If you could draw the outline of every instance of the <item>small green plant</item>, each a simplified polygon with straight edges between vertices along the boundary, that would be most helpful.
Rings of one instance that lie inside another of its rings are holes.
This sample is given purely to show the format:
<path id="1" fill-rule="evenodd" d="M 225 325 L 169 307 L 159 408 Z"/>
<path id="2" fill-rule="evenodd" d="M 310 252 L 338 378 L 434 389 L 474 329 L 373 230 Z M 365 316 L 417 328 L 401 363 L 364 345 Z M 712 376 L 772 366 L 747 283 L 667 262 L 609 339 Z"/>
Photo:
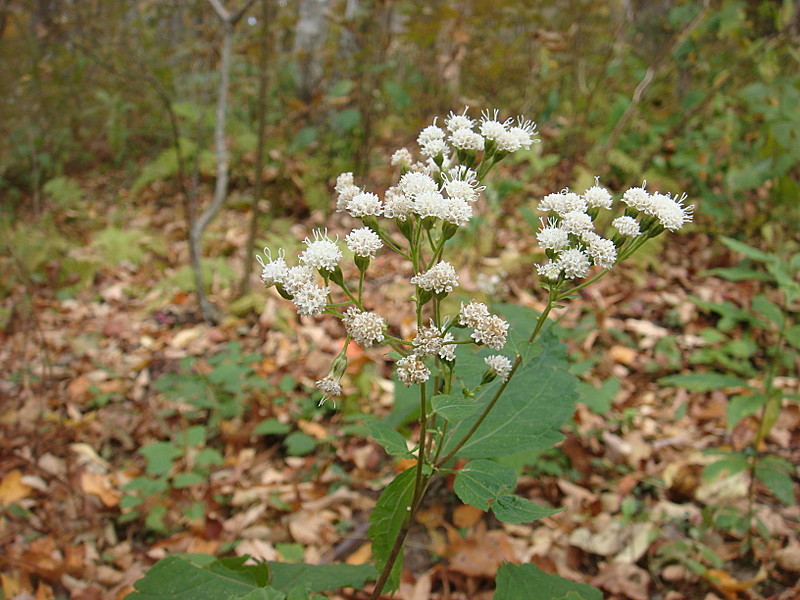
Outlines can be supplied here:
<path id="1" fill-rule="evenodd" d="M 186 416 L 189 420 L 204 419 L 211 431 L 215 431 L 221 421 L 241 416 L 246 408 L 246 400 L 254 391 L 268 389 L 268 383 L 262 378 L 256 375 L 252 364 L 261 360 L 261 356 L 257 354 L 243 354 L 239 342 L 229 342 L 224 350 L 206 359 L 204 366 L 196 357 L 190 356 L 181 360 L 181 368 L 179 372 L 166 374 L 155 382 L 155 388 L 164 394 L 165 398 L 194 407 Z"/>
<path id="2" fill-rule="evenodd" d="M 138 452 L 145 461 L 145 472 L 128 482 L 123 487 L 124 494 L 120 502 L 122 513 L 119 522 L 124 523 L 143 516 L 146 529 L 159 533 L 167 533 L 177 525 L 168 515 L 170 506 L 177 504 L 184 519 L 190 521 L 203 519 L 206 509 L 202 493 L 195 494 L 193 499 L 174 494 L 177 490 L 185 490 L 193 487 L 206 488 L 212 467 L 223 465 L 223 456 L 218 450 L 207 445 L 208 428 L 204 425 L 196 425 L 176 434 L 168 441 L 156 441 L 141 447 Z"/>
<path id="3" fill-rule="evenodd" d="M 709 371 L 669 376 L 661 379 L 659 383 L 681 387 L 698 392 L 717 390 L 732 391 L 727 413 L 728 430 L 733 430 L 743 419 L 752 418 L 756 424 L 755 433 L 749 445 L 741 450 L 713 451 L 722 457 L 705 468 L 704 475 L 707 479 L 747 472 L 750 476 L 751 517 L 755 482 L 760 481 L 784 504 L 795 505 L 794 467 L 787 459 L 767 450 L 767 437 L 780 415 L 784 402 L 798 402 L 800 395 L 783 390 L 776 383 L 779 376 L 797 373 L 800 368 L 800 305 L 800 282 L 796 279 L 800 268 L 800 252 L 787 256 L 764 252 L 736 240 L 724 237 L 721 242 L 735 252 L 744 256 L 745 260 L 736 267 L 713 269 L 708 273 L 732 282 L 751 281 L 761 282 L 764 292 L 754 296 L 748 306 L 740 306 L 730 301 L 712 302 L 695 298 L 695 302 L 701 309 L 717 316 L 716 324 L 700 333 L 708 345 L 694 353 L 691 362 L 709 366 Z"/>

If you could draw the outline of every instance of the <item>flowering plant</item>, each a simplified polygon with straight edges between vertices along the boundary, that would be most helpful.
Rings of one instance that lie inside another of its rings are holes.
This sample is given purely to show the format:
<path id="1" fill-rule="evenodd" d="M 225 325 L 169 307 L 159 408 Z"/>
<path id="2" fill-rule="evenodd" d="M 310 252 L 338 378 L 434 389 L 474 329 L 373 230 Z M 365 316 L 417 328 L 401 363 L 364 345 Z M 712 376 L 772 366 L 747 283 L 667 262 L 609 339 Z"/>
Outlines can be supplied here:
<path id="1" fill-rule="evenodd" d="M 537 455 L 562 439 L 559 429 L 572 413 L 576 380 L 569 372 L 565 352 L 547 323 L 551 309 L 603 275 L 649 240 L 667 230 L 676 231 L 691 219 L 692 206 L 684 206 L 685 198 L 647 192 L 644 186 L 630 188 L 622 195 L 623 213 L 612 220 L 609 234 L 598 233 L 600 213 L 613 209 L 612 195 L 597 182 L 582 194 L 565 190 L 547 195 L 537 205 L 545 215 L 536 236 L 545 258 L 535 268 L 548 299 L 540 314 L 514 306 L 492 307 L 474 300 L 454 302 L 460 272 L 447 259 L 457 231 L 470 222 L 488 172 L 505 157 L 537 142 L 535 124 L 522 117 L 501 121 L 497 111 L 483 113 L 477 122 L 464 111 L 424 128 L 417 139 L 422 159 L 416 162 L 407 148 L 396 151 L 390 161 L 399 171 L 399 180 L 381 196 L 358 187 L 351 172 L 338 176 L 336 210 L 347 213 L 356 225 L 344 238 L 348 259 L 338 239 L 332 239 L 326 230 L 313 231 L 295 265 L 288 265 L 284 250 L 260 259 L 262 281 L 294 304 L 300 316 L 330 315 L 341 320 L 346 333 L 344 345 L 325 376 L 316 382 L 324 401 L 341 396 L 349 344 L 386 347 L 396 369 L 395 401 L 415 393 L 417 434 L 412 443 L 386 422 L 368 417 L 366 428 L 388 453 L 415 463 L 388 483 L 369 518 L 374 566 L 312 565 L 269 562 L 249 565 L 246 557 L 222 559 L 202 555 L 170 556 L 157 563 L 137 585 L 131 600 L 163 598 L 190 588 L 195 599 L 243 598 L 304 599 L 318 592 L 343 587 L 360 587 L 372 579 L 371 600 L 398 587 L 404 541 L 433 477 L 451 474 L 455 493 L 464 502 L 494 514 L 502 522 L 528 522 L 558 512 L 516 494 L 516 471 L 494 459 L 518 453 Z M 378 252 L 396 252 L 410 267 L 409 285 L 416 319 L 414 334 L 403 336 L 364 296 L 365 275 Z M 504 564 L 497 572 L 495 600 L 576 598 L 600 600 L 600 591 L 541 572 L 532 564 Z"/>
<path id="2" fill-rule="evenodd" d="M 417 463 L 392 481 L 382 494 L 370 518 L 373 555 L 379 573 L 371 598 L 398 585 L 403 542 L 433 476 L 444 473 L 454 474 L 454 490 L 462 501 L 492 512 L 503 522 L 532 521 L 555 512 L 514 494 L 516 476 L 513 470 L 489 459 L 522 451 L 541 451 L 559 440 L 558 429 L 569 416 L 574 397 L 572 376 L 567 372 L 563 353 L 546 324 L 551 308 L 599 278 L 645 243 L 666 230 L 676 231 L 691 219 L 692 207 L 683 205 L 686 198 L 648 192 L 644 186 L 630 188 L 623 194 L 624 213 L 611 221 L 613 229 L 606 237 L 597 231 L 599 213 L 612 210 L 612 195 L 597 182 L 582 194 L 565 190 L 547 195 L 537 205 L 544 216 L 536 237 L 547 259 L 535 267 L 548 298 L 542 313 L 494 314 L 484 302 L 461 302 L 455 314 L 447 314 L 448 297 L 459 284 L 459 272 L 447 259 L 448 242 L 471 220 L 487 174 L 503 157 L 537 143 L 535 124 L 522 117 L 501 121 L 496 110 L 473 120 L 465 111 L 423 128 L 417 139 L 422 159 L 416 162 L 407 148 L 396 151 L 390 161 L 399 171 L 399 180 L 380 197 L 356 185 L 352 172 L 338 176 L 336 210 L 345 212 L 359 224 L 343 239 L 352 259 L 347 261 L 339 243 L 323 231 L 315 231 L 295 266 L 287 265 L 283 251 L 262 261 L 262 280 L 294 304 L 299 315 L 329 314 L 341 320 L 346 332 L 345 343 L 327 375 L 316 383 L 326 401 L 340 395 L 349 344 L 388 346 L 397 379 L 402 386 L 418 386 L 418 436 L 411 451 L 400 433 L 377 419 L 366 422 L 371 433 L 391 454 L 415 458 Z M 374 256 L 381 251 L 393 251 L 411 264 L 416 333 L 411 339 L 401 338 L 380 313 L 367 306 L 363 292 L 366 274 Z M 512 569 L 498 576 L 498 599 L 509 589 L 508 574 L 531 577 Z"/>

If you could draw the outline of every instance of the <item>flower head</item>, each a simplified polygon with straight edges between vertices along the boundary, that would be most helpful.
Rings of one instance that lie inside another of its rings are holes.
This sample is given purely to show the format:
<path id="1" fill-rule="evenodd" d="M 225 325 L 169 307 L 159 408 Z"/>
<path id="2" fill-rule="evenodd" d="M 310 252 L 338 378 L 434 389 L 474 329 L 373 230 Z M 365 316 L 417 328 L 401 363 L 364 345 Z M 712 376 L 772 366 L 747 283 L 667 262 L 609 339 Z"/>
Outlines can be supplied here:
<path id="1" fill-rule="evenodd" d="M 398 187 L 392 186 L 385 192 L 383 213 L 386 218 L 393 219 L 397 219 L 400 221 L 406 221 L 412 215 L 414 203 L 412 198 L 407 195 Z"/>
<path id="2" fill-rule="evenodd" d="M 403 193 L 412 198 L 416 198 L 419 194 L 438 191 L 438 186 L 431 176 L 425 173 L 416 171 L 411 171 L 403 175 L 400 179 L 397 186 Z"/>
<path id="3" fill-rule="evenodd" d="M 451 145 L 458 150 L 477 152 L 483 150 L 485 145 L 484 137 L 470 129 L 463 128 L 457 130 L 452 133 L 449 139 Z"/>
<path id="4" fill-rule="evenodd" d="M 640 227 L 638 222 L 633 217 L 627 216 L 620 216 L 612 221 L 612 224 L 622 236 L 633 237 L 640 235 Z"/>
<path id="5" fill-rule="evenodd" d="M 571 248 L 564 251 L 558 259 L 559 265 L 567 278 L 582 278 L 587 274 L 590 266 L 589 258 L 585 252 L 577 248 Z"/>
<path id="6" fill-rule="evenodd" d="M 347 202 L 346 207 L 347 212 L 352 216 L 356 218 L 362 218 L 368 216 L 380 216 L 382 213 L 382 208 L 380 200 L 376 194 L 368 192 L 360 192 L 355 195 Z"/>
<path id="7" fill-rule="evenodd" d="M 339 382 L 334 378 L 330 376 L 326 376 L 326 377 L 315 382 L 316 387 L 325 394 L 319 403 L 320 407 L 327 400 L 332 397 L 340 396 L 342 392 Z"/>
<path id="8" fill-rule="evenodd" d="M 410 152 L 407 148 L 401 148 L 394 152 L 389 163 L 393 166 L 398 167 L 402 169 L 410 169 L 413 162 L 413 158 Z"/>
<path id="9" fill-rule="evenodd" d="M 422 383 L 428 380 L 431 373 L 428 367 L 415 355 L 410 355 L 396 361 L 398 378 L 406 387 L 416 384 Z"/>
<path id="10" fill-rule="evenodd" d="M 509 323 L 497 315 L 491 315 L 476 325 L 471 336 L 478 344 L 482 343 L 491 348 L 496 350 L 500 350 L 505 346 Z"/>
<path id="11" fill-rule="evenodd" d="M 569 235 L 567 231 L 558 226 L 553 219 L 537 233 L 537 240 L 540 246 L 544 249 L 548 249 L 558 251 L 562 250 L 568 247 L 569 243 Z"/>
<path id="12" fill-rule="evenodd" d="M 374 312 L 364 312 L 355 307 L 350 307 L 343 317 L 343 322 L 348 333 L 356 343 L 367 348 L 375 343 L 380 343 L 384 338 L 384 333 L 386 329 L 386 321 Z"/>
<path id="13" fill-rule="evenodd" d="M 582 241 L 587 244 L 587 254 L 591 257 L 593 264 L 601 267 L 604 269 L 610 269 L 615 264 L 617 257 L 617 250 L 615 244 L 611 241 L 591 231 L 586 231 L 581 236 Z"/>
<path id="14" fill-rule="evenodd" d="M 490 355 L 485 358 L 484 361 L 489 367 L 491 371 L 495 373 L 503 381 L 507 381 L 512 367 L 510 360 L 508 358 L 501 355 Z"/>
<path id="15" fill-rule="evenodd" d="M 280 250 L 276 259 L 272 260 L 270 251 L 266 247 L 264 250 L 268 262 L 265 263 L 261 256 L 255 256 L 262 267 L 261 279 L 264 284 L 268 288 L 277 283 L 282 283 L 283 279 L 286 275 L 288 268 L 284 259 L 284 250 Z"/>
<path id="16" fill-rule="evenodd" d="M 348 202 L 357 194 L 361 192 L 360 188 L 354 184 L 353 172 L 347 172 L 339 175 L 334 188 L 337 194 L 337 203 L 336 210 L 341 211 L 345 210 Z"/>
<path id="17" fill-rule="evenodd" d="M 632 187 L 626 191 L 623 195 L 622 201 L 630 207 L 634 209 L 645 213 L 652 216 L 653 202 L 651 195 L 642 187 Z"/>
<path id="18" fill-rule="evenodd" d="M 691 222 L 692 218 L 693 206 L 683 206 L 686 195 L 674 199 L 668 194 L 653 193 L 652 198 L 652 213 L 664 228 L 675 231 L 681 228 L 684 223 Z"/>
<path id="19" fill-rule="evenodd" d="M 433 292 L 438 294 L 443 292 L 450 293 L 458 283 L 459 278 L 453 266 L 445 261 L 441 261 L 425 272 L 412 277 L 411 282 L 424 290 Z"/>
<path id="20" fill-rule="evenodd" d="M 479 192 L 485 189 L 485 186 L 479 186 L 476 172 L 460 164 L 443 177 L 443 187 L 445 191 L 450 198 L 460 198 L 470 202 L 475 202 L 478 198 Z"/>
<path id="21" fill-rule="evenodd" d="M 436 355 L 442 350 L 444 340 L 441 332 L 434 324 L 432 319 L 429 327 L 421 327 L 412 342 L 415 349 L 414 353 L 419 356 L 430 355 Z"/>
<path id="22" fill-rule="evenodd" d="M 445 121 L 445 125 L 448 131 L 452 133 L 463 129 L 471 130 L 475 124 L 474 120 L 466 116 L 468 108 L 467 106 L 461 114 L 456 114 L 451 111 Z"/>
<path id="23" fill-rule="evenodd" d="M 314 274 L 313 267 L 306 265 L 299 265 L 287 269 L 280 283 L 287 292 L 292 295 L 296 294 L 299 289 L 306 286 L 311 286 L 315 285 Z"/>
<path id="24" fill-rule="evenodd" d="M 459 324 L 469 327 L 476 327 L 490 316 L 488 308 L 485 304 L 476 301 L 472 301 L 468 304 L 461 304 L 459 315 Z"/>
<path id="25" fill-rule="evenodd" d="M 335 242 L 327 236 L 327 231 L 313 230 L 314 239 L 312 242 L 307 236 L 304 241 L 307 247 L 305 251 L 300 254 L 299 260 L 309 266 L 321 270 L 332 271 L 336 268 L 338 261 L 342 256 L 342 252 Z"/>
<path id="26" fill-rule="evenodd" d="M 345 241 L 349 250 L 357 256 L 373 258 L 376 253 L 383 245 L 383 243 L 378 235 L 371 229 L 367 227 L 362 227 L 352 231 L 345 237 Z"/>
<path id="27" fill-rule="evenodd" d="M 293 294 L 292 302 L 295 304 L 299 315 L 307 316 L 319 314 L 323 312 L 327 305 L 329 290 L 328 286 L 321 287 L 314 284 L 307 284 L 299 287 Z"/>
<path id="28" fill-rule="evenodd" d="M 508 132 L 508 128 L 511 118 L 502 123 L 498 119 L 500 110 L 494 109 L 495 111 L 483 110 L 480 123 L 480 132 L 483 137 L 489 140 L 495 141 L 499 138 L 505 138 Z"/>
<path id="29" fill-rule="evenodd" d="M 611 194 L 604 188 L 599 185 L 599 178 L 596 178 L 595 185 L 589 188 L 584 192 L 583 197 L 590 208 L 600 208 L 609 209 L 611 208 L 612 200 Z"/>
<path id="30" fill-rule="evenodd" d="M 586 213 L 581 211 L 575 210 L 566 213 L 562 215 L 562 220 L 559 226 L 566 232 L 578 235 L 586 231 L 591 231 L 593 228 L 593 223 L 591 217 Z"/>

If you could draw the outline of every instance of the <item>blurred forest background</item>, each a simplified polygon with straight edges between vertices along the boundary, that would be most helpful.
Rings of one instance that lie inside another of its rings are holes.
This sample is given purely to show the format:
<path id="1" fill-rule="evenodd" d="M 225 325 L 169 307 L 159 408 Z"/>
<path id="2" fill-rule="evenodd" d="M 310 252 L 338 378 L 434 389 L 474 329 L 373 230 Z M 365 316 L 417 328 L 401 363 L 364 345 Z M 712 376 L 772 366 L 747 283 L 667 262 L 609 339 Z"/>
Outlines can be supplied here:
<path id="1" fill-rule="evenodd" d="M 0 0 L 0 428 L 0 533 L 2 594 L 11 597 L 121 597 L 144 568 L 167 550 L 246 552 L 291 560 L 326 560 L 341 538 L 358 537 L 369 497 L 348 490 L 377 487 L 381 451 L 358 440 L 359 399 L 392 388 L 378 355 L 354 357 L 352 397 L 339 414 L 307 398 L 338 344 L 336 330 L 298 319 L 259 288 L 253 257 L 263 246 L 292 248 L 333 213 L 333 181 L 345 170 L 372 189 L 384 189 L 393 177 L 387 158 L 439 114 L 499 108 L 504 117 L 520 114 L 537 121 L 542 143 L 504 164 L 485 195 L 486 213 L 465 236 L 465 261 L 494 271 L 492 295 L 536 306 L 530 262 L 536 200 L 563 187 L 585 190 L 597 175 L 615 194 L 646 179 L 648 188 L 686 194 L 696 209 L 693 229 L 656 249 L 593 298 L 596 306 L 565 318 L 584 333 L 569 348 L 587 387 L 585 411 L 568 438 L 568 454 L 549 457 L 546 468 L 518 465 L 556 483 L 539 491 L 556 505 L 568 498 L 578 513 L 645 520 L 654 498 L 692 504 L 699 466 L 680 453 L 656 460 L 625 436 L 657 435 L 637 421 L 637 403 L 658 378 L 699 368 L 738 377 L 771 398 L 774 386 L 797 396 L 797 297 L 791 292 L 800 264 L 800 3 L 795 0 L 493 0 L 197 0 Z M 573 540 L 548 569 L 594 583 L 616 598 L 668 597 L 660 567 L 681 563 L 672 585 L 691 599 L 711 589 L 725 599 L 760 588 L 763 598 L 792 585 L 799 571 L 797 552 L 775 568 L 775 552 L 800 543 L 779 527 L 759 551 L 741 521 L 717 522 L 718 512 L 674 534 L 687 547 L 654 550 L 633 562 L 651 571 L 642 589 L 628 572 L 596 580 L 606 554 Z M 692 420 L 690 445 L 765 452 L 767 443 L 777 444 L 783 478 L 768 489 L 748 488 L 750 518 L 756 492 L 788 509 L 780 516 L 796 528 L 797 470 L 789 465 L 798 440 L 796 400 L 777 404 L 740 401 L 735 416 L 728 412 L 731 381 L 704 382 L 654 405 L 671 424 Z M 435 592 L 449 576 L 456 591 L 477 598 L 491 579 L 491 567 L 426 575 Z M 653 491 L 662 470 L 640 471 L 647 460 L 674 465 L 695 487 Z M 623 508 L 603 505 L 590 467 L 600 460 Z M 756 314 L 762 297 L 785 316 L 765 320 Z M 240 494 L 249 486 L 270 498 L 265 504 Z M 347 510 L 324 503 L 333 492 Z M 728 568 L 736 559 L 756 570 Z M 425 543 L 436 543 L 437 520 Z M 303 523 L 314 512 L 325 522 Z M 688 330 L 694 342 L 675 341 Z M 757 567 L 770 564 L 769 580 Z"/>

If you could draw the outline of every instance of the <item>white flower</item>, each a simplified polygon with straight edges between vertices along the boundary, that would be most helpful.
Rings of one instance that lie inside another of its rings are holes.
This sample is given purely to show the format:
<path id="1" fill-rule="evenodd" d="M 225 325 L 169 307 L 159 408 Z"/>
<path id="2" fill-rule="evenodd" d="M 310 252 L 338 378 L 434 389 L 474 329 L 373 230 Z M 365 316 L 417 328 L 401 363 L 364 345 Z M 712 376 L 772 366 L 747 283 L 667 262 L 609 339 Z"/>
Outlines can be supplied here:
<path id="1" fill-rule="evenodd" d="M 319 403 L 320 406 L 331 397 L 340 396 L 342 392 L 340 384 L 335 378 L 328 376 L 315 382 L 316 387 L 323 392 L 324 396 Z"/>
<path id="2" fill-rule="evenodd" d="M 412 342 L 415 349 L 414 353 L 419 356 L 430 355 L 436 355 L 442 350 L 443 344 L 443 338 L 440 330 L 434 324 L 432 319 L 429 327 L 421 327 Z"/>
<path id="3" fill-rule="evenodd" d="M 386 328 L 386 321 L 374 312 L 363 312 L 355 307 L 350 307 L 343 317 L 343 322 L 348 333 L 356 343 L 367 348 L 375 343 L 383 341 Z"/>
<path id="4" fill-rule="evenodd" d="M 645 214 L 652 215 L 653 203 L 651 195 L 642 187 L 634 187 L 627 190 L 623 195 L 622 201 L 632 208 L 645 213 Z"/>
<path id="5" fill-rule="evenodd" d="M 635 237 L 641 234 L 639 224 L 633 217 L 627 216 L 622 216 L 613 220 L 612 224 L 622 236 Z"/>
<path id="6" fill-rule="evenodd" d="M 461 227 L 465 226 L 469 221 L 473 215 L 472 206 L 464 199 L 456 197 L 447 199 L 444 204 L 441 218 L 445 221 L 454 225 Z"/>
<path id="7" fill-rule="evenodd" d="M 312 284 L 307 284 L 299 287 L 293 294 L 292 302 L 295 304 L 298 314 L 306 316 L 319 314 L 324 310 L 327 305 L 329 290 L 328 286 L 322 287 Z"/>
<path id="8" fill-rule="evenodd" d="M 560 223 L 560 227 L 567 232 L 578 235 L 586 231 L 591 231 L 593 228 L 593 223 L 591 217 L 584 212 L 575 210 L 566 213 L 562 215 L 562 220 Z"/>
<path id="9" fill-rule="evenodd" d="M 569 244 L 569 235 L 565 230 L 557 226 L 555 221 L 551 221 L 537 233 L 537 240 L 540 246 L 544 249 L 549 249 L 557 251 L 564 250 Z"/>
<path id="10" fill-rule="evenodd" d="M 416 275 L 411 279 L 411 283 L 417 285 L 422 289 L 428 291 L 432 291 L 437 294 L 443 292 L 450 293 L 458 283 L 459 278 L 453 266 L 445 261 L 441 261 L 432 267 L 426 272 Z"/>
<path id="11" fill-rule="evenodd" d="M 617 252 L 616 247 L 612 241 L 604 238 L 593 232 L 590 231 L 582 233 L 581 240 L 587 244 L 587 252 L 595 265 L 602 267 L 604 269 L 611 269 L 615 263 L 617 258 Z"/>
<path id="12" fill-rule="evenodd" d="M 446 333 L 442 339 L 443 343 L 441 348 L 438 353 L 440 358 L 444 360 L 451 361 L 455 360 L 455 353 L 456 345 L 450 342 L 454 342 L 454 336 L 450 333 Z"/>
<path id="13" fill-rule="evenodd" d="M 421 131 L 417 139 L 417 143 L 421 146 L 424 146 L 435 140 L 443 141 L 446 135 L 444 130 L 435 125 L 435 119 L 434 124 L 426 127 Z"/>
<path id="14" fill-rule="evenodd" d="M 491 315 L 477 324 L 471 336 L 477 343 L 482 343 L 491 348 L 496 350 L 500 350 L 505 346 L 509 323 L 496 315 Z"/>
<path id="15" fill-rule="evenodd" d="M 288 268 L 281 282 L 279 282 L 290 295 L 294 295 L 297 291 L 303 287 L 315 285 L 315 281 L 313 268 L 307 265 L 301 265 Z"/>
<path id="16" fill-rule="evenodd" d="M 451 111 L 445 121 L 445 125 L 448 131 L 452 133 L 464 129 L 471 130 L 475 124 L 474 120 L 466 116 L 468 107 L 464 109 L 463 114 L 457 115 Z"/>
<path id="17" fill-rule="evenodd" d="M 413 200 L 397 187 L 391 187 L 385 192 L 383 213 L 386 218 L 404 221 L 410 217 L 413 211 Z"/>
<path id="18" fill-rule="evenodd" d="M 499 355 L 489 355 L 484 360 L 485 362 L 494 373 L 503 381 L 507 381 L 509 375 L 512 367 L 510 360 L 506 357 Z"/>
<path id="19" fill-rule="evenodd" d="M 307 245 L 307 249 L 299 255 L 300 261 L 309 266 L 321 270 L 332 271 L 336 268 L 338 261 L 343 255 L 336 243 L 327 236 L 327 232 L 324 233 L 320 230 L 313 230 L 314 239 L 312 242 L 307 236 L 303 242 Z"/>
<path id="20" fill-rule="evenodd" d="M 383 245 L 383 243 L 378 235 L 371 229 L 367 227 L 364 227 L 354 230 L 344 238 L 349 250 L 359 257 L 374 257 L 376 253 Z"/>
<path id="21" fill-rule="evenodd" d="M 413 212 L 423 218 L 430 217 L 443 218 L 446 210 L 446 200 L 440 192 L 435 190 L 422 192 L 416 195 L 413 204 Z"/>
<path id="22" fill-rule="evenodd" d="M 461 198 L 468 202 L 475 202 L 478 198 L 479 192 L 485 189 L 485 186 L 478 186 L 477 174 L 472 170 L 461 165 L 451 169 L 450 173 L 443 177 L 443 186 L 445 191 L 450 198 Z"/>
<path id="23" fill-rule="evenodd" d="M 398 379 L 406 386 L 422 383 L 428 380 L 431 374 L 429 368 L 419 358 L 414 355 L 410 355 L 397 361 L 397 371 Z"/>
<path id="24" fill-rule="evenodd" d="M 264 251 L 269 262 L 265 263 L 260 255 L 255 257 L 262 266 L 261 279 L 264 284 L 268 288 L 277 283 L 281 283 L 286 275 L 288 268 L 284 259 L 284 250 L 280 250 L 276 259 L 272 260 L 270 251 L 266 247 Z"/>
<path id="25" fill-rule="evenodd" d="M 403 175 L 400 179 L 397 186 L 403 193 L 412 198 L 422 193 L 438 191 L 438 186 L 431 176 L 423 172 L 411 171 Z"/>
<path id="26" fill-rule="evenodd" d="M 567 278 L 583 278 L 588 272 L 590 264 L 589 258 L 582 250 L 575 248 L 570 248 L 562 253 L 558 259 L 559 265 Z"/>
<path id="27" fill-rule="evenodd" d="M 507 132 L 510 119 L 504 122 L 498 122 L 499 111 L 496 108 L 492 113 L 487 110 L 483 110 L 481 118 L 480 131 L 484 138 L 494 141 L 499 137 L 504 136 Z"/>
<path id="28" fill-rule="evenodd" d="M 354 196 L 347 202 L 346 207 L 347 212 L 352 216 L 356 218 L 362 218 L 366 216 L 380 216 L 382 212 L 382 208 L 380 200 L 376 194 L 368 192 L 360 192 Z"/>
<path id="29" fill-rule="evenodd" d="M 494 139 L 498 151 L 503 152 L 510 153 L 518 151 L 521 147 L 520 141 L 519 137 L 510 130 L 498 131 Z"/>
<path id="30" fill-rule="evenodd" d="M 681 228 L 684 223 L 691 222 L 692 218 L 693 206 L 684 207 L 683 203 L 686 197 L 685 195 L 675 199 L 667 195 L 656 193 L 651 196 L 653 204 L 652 213 L 658 220 L 665 229 L 675 231 Z"/>
<path id="31" fill-rule="evenodd" d="M 547 262 L 539 265 L 537 265 L 537 274 L 542 277 L 551 281 L 557 281 L 563 271 L 559 260 L 553 261 L 548 260 Z"/>
<path id="32" fill-rule="evenodd" d="M 351 172 L 341 173 L 337 179 L 336 184 L 334 189 L 337 193 L 337 203 L 336 210 L 341 211 L 345 210 L 348 202 L 356 195 L 362 191 L 358 186 L 354 185 L 353 175 Z"/>
<path id="33" fill-rule="evenodd" d="M 407 148 L 401 148 L 396 151 L 393 154 L 390 161 L 391 165 L 403 169 L 408 169 L 412 166 L 413 158 L 410 152 Z"/>
<path id="34" fill-rule="evenodd" d="M 476 327 L 486 319 L 488 319 L 490 315 L 488 308 L 485 304 L 476 301 L 472 301 L 466 305 L 462 303 L 460 308 L 459 317 L 459 324 L 469 327 Z"/>
<path id="35" fill-rule="evenodd" d="M 529 149 L 532 144 L 539 141 L 538 139 L 534 137 L 536 134 L 536 125 L 533 121 L 525 120 L 523 116 L 519 116 L 517 125 L 510 128 L 509 133 L 515 140 L 516 145 L 521 148 Z"/>
<path id="36" fill-rule="evenodd" d="M 586 200 L 577 194 L 565 190 L 560 192 L 548 194 L 538 205 L 538 210 L 543 211 L 554 212 L 561 216 L 573 211 L 582 212 L 586 212 L 587 208 Z"/>
<path id="37" fill-rule="evenodd" d="M 447 155 L 449 149 L 444 139 L 433 139 L 420 146 L 421 155 L 433 158 L 442 155 Z"/>
<path id="38" fill-rule="evenodd" d="M 484 138 L 480 134 L 469 129 L 463 128 L 453 132 L 449 138 L 450 144 L 455 148 L 461 150 L 478 152 L 484 149 L 485 142 Z"/>
<path id="39" fill-rule="evenodd" d="M 596 184 L 585 191 L 583 197 L 590 208 L 598 208 L 611 209 L 612 198 L 608 190 L 600 186 L 599 185 L 599 178 L 596 178 Z"/>

